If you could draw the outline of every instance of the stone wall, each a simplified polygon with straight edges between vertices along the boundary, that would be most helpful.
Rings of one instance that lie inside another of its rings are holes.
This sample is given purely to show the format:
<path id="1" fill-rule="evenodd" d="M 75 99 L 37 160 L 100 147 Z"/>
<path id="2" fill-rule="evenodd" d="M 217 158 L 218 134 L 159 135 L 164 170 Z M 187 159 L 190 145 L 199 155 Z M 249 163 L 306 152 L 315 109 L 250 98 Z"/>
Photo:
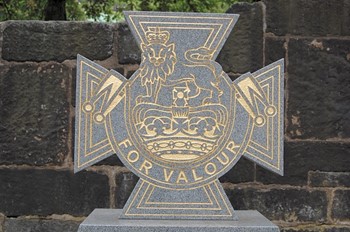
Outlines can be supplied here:
<path id="1" fill-rule="evenodd" d="M 286 67 L 285 128 L 285 177 L 279 177 L 243 159 L 228 173 L 220 179 L 235 209 L 256 209 L 280 226 L 285 232 L 302 231 L 344 232 L 350 230 L 350 0 L 266 0 L 252 4 L 235 4 L 227 12 L 241 14 L 240 19 L 218 58 L 224 69 L 233 79 L 248 71 L 254 71 L 280 58 L 285 58 Z M 33 231 L 45 232 L 76 231 L 79 223 L 95 208 L 122 208 L 138 179 L 125 168 L 115 156 L 77 174 L 73 174 L 73 155 L 75 59 L 78 52 L 107 68 L 113 68 L 128 77 L 138 68 L 140 53 L 126 25 L 77 22 L 8 21 L 0 23 L 0 231 L 12 232 Z"/>

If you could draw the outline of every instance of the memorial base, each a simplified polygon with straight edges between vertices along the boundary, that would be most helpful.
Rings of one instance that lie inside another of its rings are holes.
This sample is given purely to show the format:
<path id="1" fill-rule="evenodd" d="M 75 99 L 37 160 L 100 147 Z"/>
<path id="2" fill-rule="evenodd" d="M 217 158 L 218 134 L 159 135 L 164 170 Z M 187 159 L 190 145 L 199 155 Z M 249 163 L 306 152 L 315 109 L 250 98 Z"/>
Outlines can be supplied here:
<path id="1" fill-rule="evenodd" d="M 237 221 L 217 220 L 156 220 L 122 219 L 118 219 L 123 211 L 120 209 L 95 209 L 81 224 L 79 227 L 78 232 L 178 232 L 182 231 L 191 232 L 267 232 L 279 232 L 279 228 L 257 211 L 249 210 L 241 211 L 237 210 L 235 211 L 239 219 Z"/>

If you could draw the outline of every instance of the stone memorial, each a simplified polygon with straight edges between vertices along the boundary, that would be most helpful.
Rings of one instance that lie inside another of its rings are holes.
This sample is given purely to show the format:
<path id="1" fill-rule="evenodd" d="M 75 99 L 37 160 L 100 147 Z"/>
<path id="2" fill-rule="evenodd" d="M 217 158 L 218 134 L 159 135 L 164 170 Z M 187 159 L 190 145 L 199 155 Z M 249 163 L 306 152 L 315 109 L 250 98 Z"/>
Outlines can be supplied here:
<path id="1" fill-rule="evenodd" d="M 123 210 L 119 209 L 97 209 L 79 226 L 79 232 L 100 231 L 280 231 L 277 227 L 256 211 L 234 211 L 218 179 L 233 167 L 242 156 L 271 171 L 283 175 L 283 148 L 284 60 L 280 60 L 252 73 L 247 73 L 232 81 L 215 60 L 240 15 L 231 14 L 177 13 L 153 12 L 124 12 L 128 24 L 142 52 L 142 59 L 139 68 L 129 80 L 114 70 L 108 70 L 78 54 L 77 63 L 76 116 L 75 133 L 75 153 L 74 170 L 78 172 L 116 153 L 123 164 L 140 178 Z"/>

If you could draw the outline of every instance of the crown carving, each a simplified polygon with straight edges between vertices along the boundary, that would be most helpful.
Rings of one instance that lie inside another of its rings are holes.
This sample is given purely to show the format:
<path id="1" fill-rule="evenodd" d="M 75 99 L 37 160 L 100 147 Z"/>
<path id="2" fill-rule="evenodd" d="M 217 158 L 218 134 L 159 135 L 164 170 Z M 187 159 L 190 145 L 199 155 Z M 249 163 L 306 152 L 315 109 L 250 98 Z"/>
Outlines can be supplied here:
<path id="1" fill-rule="evenodd" d="M 173 107 L 166 107 L 151 105 L 143 105 L 143 107 L 137 108 L 134 112 L 136 116 L 136 127 L 138 135 L 142 138 L 145 148 L 153 154 L 166 160 L 183 162 L 184 161 L 190 161 L 207 155 L 214 150 L 217 145 L 218 140 L 223 135 L 224 127 L 226 123 L 226 113 L 224 107 L 216 104 L 211 110 L 206 106 L 197 108 L 172 106 Z M 205 112 L 202 111 L 209 110 Z"/>
<path id="2" fill-rule="evenodd" d="M 152 153 L 157 156 L 167 160 L 180 161 L 189 161 L 206 155 L 213 150 L 216 145 L 216 141 L 205 139 L 199 136 L 197 138 L 187 137 L 178 137 L 182 134 L 181 133 L 174 135 L 167 138 L 153 140 L 147 140 L 144 136 L 146 148 Z"/>
<path id="3" fill-rule="evenodd" d="M 159 27 L 155 27 L 157 28 L 149 28 L 145 35 L 146 35 L 146 38 L 149 44 L 166 44 L 168 41 L 170 37 L 170 33 L 167 31 L 161 31 Z"/>

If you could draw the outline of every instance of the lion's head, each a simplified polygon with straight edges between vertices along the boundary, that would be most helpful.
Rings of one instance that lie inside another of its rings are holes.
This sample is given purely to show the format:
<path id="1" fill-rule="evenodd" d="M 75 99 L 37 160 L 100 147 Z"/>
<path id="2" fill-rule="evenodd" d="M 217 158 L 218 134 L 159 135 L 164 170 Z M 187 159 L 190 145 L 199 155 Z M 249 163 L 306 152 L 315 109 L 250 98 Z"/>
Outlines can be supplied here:
<path id="1" fill-rule="evenodd" d="M 175 51 L 175 44 L 163 45 L 165 44 L 149 44 L 147 45 L 143 43 L 141 44 L 142 54 L 142 59 L 140 67 L 140 75 L 142 78 L 142 85 L 144 85 L 148 82 L 154 83 L 154 82 L 159 80 L 165 81 L 166 78 L 173 73 L 175 65 L 177 61 Z"/>

